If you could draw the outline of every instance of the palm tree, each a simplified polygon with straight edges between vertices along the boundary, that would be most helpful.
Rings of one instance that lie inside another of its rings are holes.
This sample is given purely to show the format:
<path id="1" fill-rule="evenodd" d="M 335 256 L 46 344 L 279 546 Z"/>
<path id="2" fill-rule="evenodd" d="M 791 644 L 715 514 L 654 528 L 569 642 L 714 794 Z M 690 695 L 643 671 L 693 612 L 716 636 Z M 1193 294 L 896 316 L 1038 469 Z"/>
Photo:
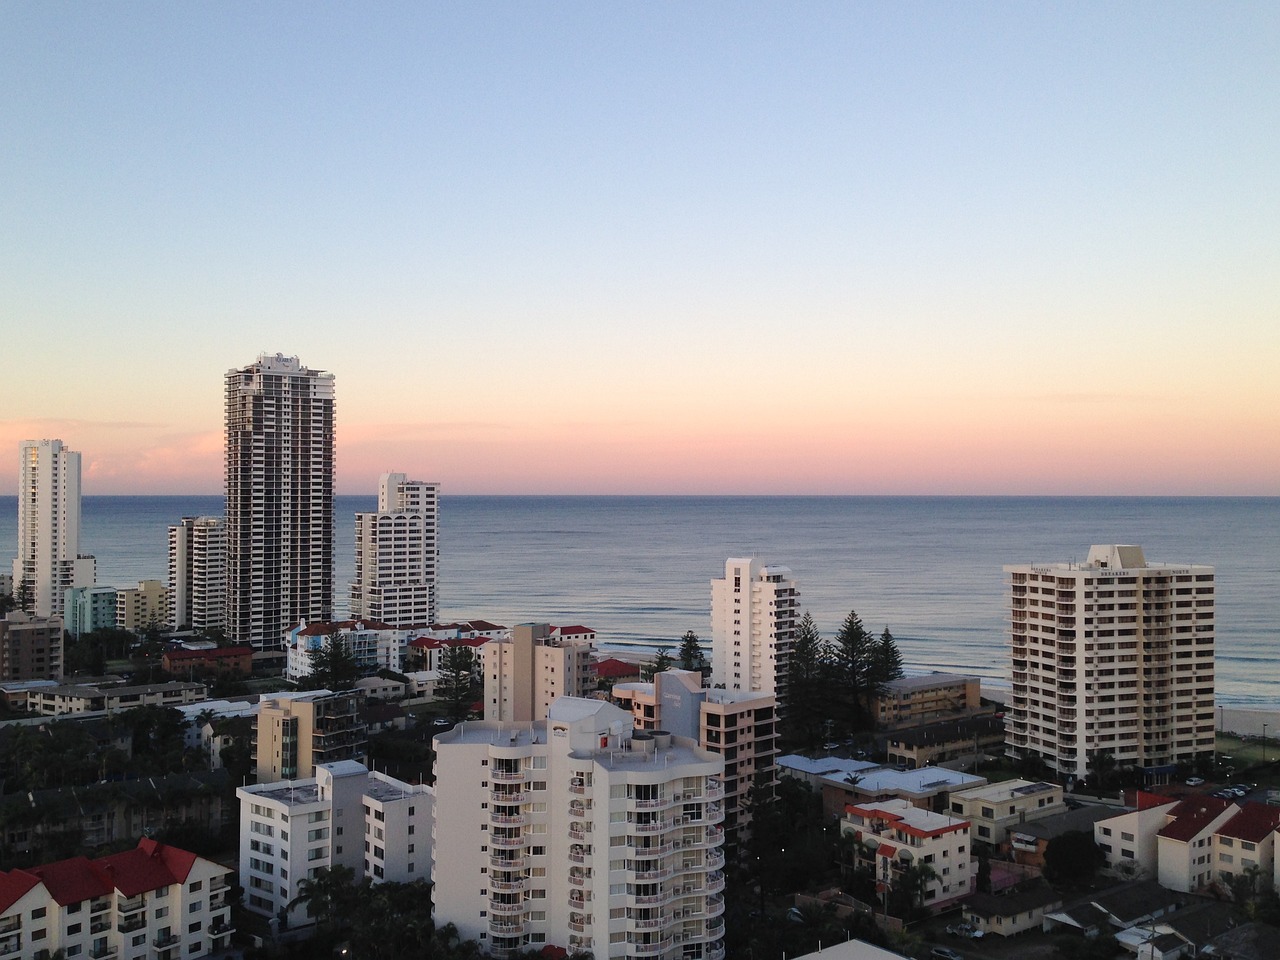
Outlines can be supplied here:
<path id="1" fill-rule="evenodd" d="M 344 924 L 352 913 L 352 909 L 359 897 L 354 869 L 338 865 L 321 869 L 314 878 L 304 878 L 297 883 L 297 894 L 286 906 L 286 912 L 292 912 L 297 906 L 305 905 L 307 915 L 316 920 L 320 929 L 333 928 Z"/>

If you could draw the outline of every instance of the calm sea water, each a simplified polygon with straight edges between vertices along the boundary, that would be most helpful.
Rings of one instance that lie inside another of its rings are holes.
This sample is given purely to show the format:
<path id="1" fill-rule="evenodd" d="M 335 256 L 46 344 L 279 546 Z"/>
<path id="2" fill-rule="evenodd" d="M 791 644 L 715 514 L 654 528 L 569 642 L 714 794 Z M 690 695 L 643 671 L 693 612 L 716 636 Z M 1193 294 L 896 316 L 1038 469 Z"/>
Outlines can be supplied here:
<path id="1" fill-rule="evenodd" d="M 851 608 L 876 632 L 887 624 L 898 638 L 909 671 L 962 670 L 998 682 L 1007 679 L 1008 659 L 1003 635 L 1003 563 L 1083 559 L 1091 543 L 1140 543 L 1149 560 L 1205 563 L 1217 566 L 1218 701 L 1237 706 L 1280 708 L 1280 498 L 560 497 L 454 497 L 441 499 L 441 614 L 448 619 L 479 617 L 509 624 L 533 620 L 586 624 L 598 630 L 603 645 L 674 645 L 686 630 L 709 634 L 709 579 L 723 574 L 725 557 L 753 555 L 791 568 L 801 588 L 802 604 L 830 635 Z M 117 585 L 166 576 L 167 526 L 183 515 L 220 514 L 223 500 L 215 497 L 85 497 L 82 522 L 82 548 L 98 557 L 99 582 Z M 340 604 L 353 570 L 353 513 L 375 508 L 374 497 L 339 497 L 336 569 Z M 16 498 L 0 498 L 0 556 L 12 556 L 16 542 Z"/>

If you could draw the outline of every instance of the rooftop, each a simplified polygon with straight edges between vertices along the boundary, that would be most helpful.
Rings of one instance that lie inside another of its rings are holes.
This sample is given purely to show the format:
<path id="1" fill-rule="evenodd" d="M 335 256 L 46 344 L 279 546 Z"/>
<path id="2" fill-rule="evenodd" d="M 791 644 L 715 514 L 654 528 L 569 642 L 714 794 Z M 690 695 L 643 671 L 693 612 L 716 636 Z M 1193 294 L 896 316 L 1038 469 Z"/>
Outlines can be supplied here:
<path id="1" fill-rule="evenodd" d="M 1165 814 L 1174 819 L 1158 832 L 1158 836 L 1183 842 L 1190 841 L 1200 833 L 1215 819 L 1232 806 L 1234 802 L 1210 796 L 1200 796 L 1180 802 Z"/>
<path id="2" fill-rule="evenodd" d="M 978 678 L 974 677 L 940 672 L 935 672 L 923 676 L 905 677 L 890 681 L 885 685 L 888 690 L 901 692 L 932 689 L 942 687 L 953 686 L 966 683 L 979 683 Z"/>
<path id="3" fill-rule="evenodd" d="M 982 801 L 994 803 L 1017 800 L 1062 789 L 1050 783 L 1013 779 L 989 784 L 960 791 L 955 795 L 957 799 Z"/>
<path id="4" fill-rule="evenodd" d="M 823 776 L 822 783 L 865 794 L 880 794 L 903 793 L 926 796 L 945 791 L 951 792 L 986 783 L 982 777 L 938 767 L 927 767 L 903 772 L 883 767 L 877 767 L 858 774 L 859 779 L 856 784 L 851 785 L 840 777 Z"/>

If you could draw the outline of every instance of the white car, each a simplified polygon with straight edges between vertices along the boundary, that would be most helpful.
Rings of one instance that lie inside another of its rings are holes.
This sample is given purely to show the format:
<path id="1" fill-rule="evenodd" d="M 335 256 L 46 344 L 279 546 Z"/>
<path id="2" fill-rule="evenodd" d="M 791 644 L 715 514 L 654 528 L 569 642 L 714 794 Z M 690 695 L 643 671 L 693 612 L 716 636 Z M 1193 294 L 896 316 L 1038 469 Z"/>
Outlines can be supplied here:
<path id="1" fill-rule="evenodd" d="M 1206 781 L 1202 778 L 1198 777 L 1190 777 L 1185 781 L 1185 785 L 1194 787 L 1203 785 Z"/>

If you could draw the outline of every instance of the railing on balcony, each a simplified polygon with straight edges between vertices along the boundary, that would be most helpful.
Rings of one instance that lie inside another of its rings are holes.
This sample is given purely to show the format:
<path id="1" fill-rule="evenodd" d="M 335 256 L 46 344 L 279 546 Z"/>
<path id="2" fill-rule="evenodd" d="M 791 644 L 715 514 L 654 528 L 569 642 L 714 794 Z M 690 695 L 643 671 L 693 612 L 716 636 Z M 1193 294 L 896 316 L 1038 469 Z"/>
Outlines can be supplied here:
<path id="1" fill-rule="evenodd" d="M 640 942 L 628 940 L 627 944 L 629 952 L 638 956 L 655 956 L 661 954 L 672 945 L 672 938 L 668 937 L 648 942 Z"/>

